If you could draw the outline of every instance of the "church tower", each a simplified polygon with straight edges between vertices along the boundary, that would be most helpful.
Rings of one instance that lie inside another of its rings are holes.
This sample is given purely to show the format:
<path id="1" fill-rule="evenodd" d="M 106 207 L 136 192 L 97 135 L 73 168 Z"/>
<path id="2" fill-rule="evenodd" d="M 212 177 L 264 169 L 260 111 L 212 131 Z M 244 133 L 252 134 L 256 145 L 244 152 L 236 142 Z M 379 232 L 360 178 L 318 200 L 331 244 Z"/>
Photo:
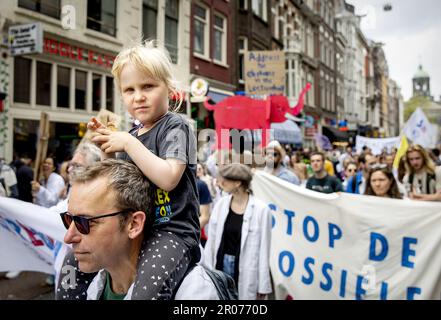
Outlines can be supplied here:
<path id="1" fill-rule="evenodd" d="M 430 89 L 430 78 L 429 74 L 425 71 L 424 71 L 422 66 L 420 63 L 418 70 L 414 76 L 413 79 L 413 96 L 424 96 L 430 98 L 428 99 L 432 99 Z"/>

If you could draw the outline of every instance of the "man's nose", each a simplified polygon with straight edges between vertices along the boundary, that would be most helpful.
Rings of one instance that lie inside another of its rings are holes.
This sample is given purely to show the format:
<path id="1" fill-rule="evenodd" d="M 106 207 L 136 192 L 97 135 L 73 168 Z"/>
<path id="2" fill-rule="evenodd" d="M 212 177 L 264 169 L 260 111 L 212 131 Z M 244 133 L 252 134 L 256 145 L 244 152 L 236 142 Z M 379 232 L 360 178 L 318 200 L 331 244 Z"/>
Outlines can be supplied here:
<path id="1" fill-rule="evenodd" d="M 81 240 L 81 234 L 76 227 L 74 221 L 72 221 L 64 237 L 64 241 L 66 244 L 79 243 Z"/>

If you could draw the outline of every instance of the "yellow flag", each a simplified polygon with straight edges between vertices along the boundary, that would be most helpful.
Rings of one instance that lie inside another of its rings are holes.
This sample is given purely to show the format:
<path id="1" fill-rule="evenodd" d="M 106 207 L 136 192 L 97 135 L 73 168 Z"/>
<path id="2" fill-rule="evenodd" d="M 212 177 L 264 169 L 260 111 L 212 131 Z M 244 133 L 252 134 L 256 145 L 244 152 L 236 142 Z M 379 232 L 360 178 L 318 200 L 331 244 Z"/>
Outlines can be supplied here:
<path id="1" fill-rule="evenodd" d="M 393 165 L 394 168 L 397 169 L 399 168 L 399 164 L 402 157 L 406 152 L 409 146 L 408 143 L 408 141 L 405 135 L 402 135 L 400 146 L 395 157 Z"/>

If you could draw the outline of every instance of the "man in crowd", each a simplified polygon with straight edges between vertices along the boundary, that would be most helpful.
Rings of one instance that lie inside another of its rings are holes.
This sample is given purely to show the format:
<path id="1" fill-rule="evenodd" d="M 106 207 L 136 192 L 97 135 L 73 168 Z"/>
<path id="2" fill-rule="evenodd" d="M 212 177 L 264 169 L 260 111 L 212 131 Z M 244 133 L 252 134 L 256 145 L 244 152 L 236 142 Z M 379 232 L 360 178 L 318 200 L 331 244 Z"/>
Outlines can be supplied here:
<path id="1" fill-rule="evenodd" d="M 34 178 L 34 173 L 31 167 L 32 159 L 26 155 L 24 155 L 19 159 L 13 162 L 16 169 L 17 185 L 18 187 L 19 199 L 23 201 L 32 203 L 33 201 L 31 183 Z"/>
<path id="2" fill-rule="evenodd" d="M 441 168 L 434 165 L 427 152 L 421 145 L 412 145 L 407 150 L 405 159 L 406 171 L 406 175 L 404 176 L 403 183 L 406 187 L 408 192 L 411 192 L 415 194 L 435 194 L 436 192 L 441 190 Z"/>
<path id="3" fill-rule="evenodd" d="M 380 163 L 377 157 L 370 153 L 362 153 L 358 159 L 358 168 L 359 170 L 356 175 L 350 178 L 348 182 L 346 192 L 356 194 L 364 194 L 366 186 L 366 180 L 369 174 L 370 168 L 374 165 Z"/>
<path id="4" fill-rule="evenodd" d="M 325 155 L 321 152 L 313 152 L 310 156 L 311 166 L 314 173 L 314 176 L 308 179 L 306 186 L 306 188 L 315 191 L 328 194 L 343 191 L 342 184 L 340 180 L 334 176 L 330 176 L 324 167 L 325 161 Z"/>
<path id="5" fill-rule="evenodd" d="M 300 181 L 298 177 L 293 172 L 289 170 L 283 165 L 283 161 L 285 157 L 285 151 L 278 141 L 271 141 L 267 146 L 265 152 L 265 156 L 266 164 L 265 171 L 273 175 L 286 181 L 296 185 L 300 185 Z"/>
<path id="6" fill-rule="evenodd" d="M 140 281 L 137 277 L 137 272 L 145 263 L 142 248 L 145 235 L 149 234 L 154 220 L 154 212 L 153 208 L 154 200 L 149 181 L 135 165 L 125 161 L 110 159 L 92 165 L 84 171 L 76 175 L 73 183 L 67 212 L 60 214 L 67 231 L 64 239 L 66 243 L 71 245 L 80 270 L 93 275 L 91 281 L 84 287 L 82 292 L 76 292 L 77 296 L 71 296 L 67 293 L 62 299 L 78 299 L 107 300 L 131 300 L 134 296 L 133 288 L 136 281 Z M 175 299 L 218 299 L 217 294 L 213 284 L 206 275 L 204 269 L 200 266 L 195 266 L 184 279 L 176 293 Z M 67 286 L 72 278 L 74 282 L 77 276 L 68 274 L 62 278 L 61 286 Z M 143 300 L 142 291 L 137 293 L 136 299 Z M 73 261 L 66 260 L 66 267 Z M 175 250 L 171 244 L 169 250 Z M 130 180 L 130 188 L 126 187 Z M 159 271 L 160 267 L 153 264 Z M 161 282 L 160 276 L 156 282 Z"/>

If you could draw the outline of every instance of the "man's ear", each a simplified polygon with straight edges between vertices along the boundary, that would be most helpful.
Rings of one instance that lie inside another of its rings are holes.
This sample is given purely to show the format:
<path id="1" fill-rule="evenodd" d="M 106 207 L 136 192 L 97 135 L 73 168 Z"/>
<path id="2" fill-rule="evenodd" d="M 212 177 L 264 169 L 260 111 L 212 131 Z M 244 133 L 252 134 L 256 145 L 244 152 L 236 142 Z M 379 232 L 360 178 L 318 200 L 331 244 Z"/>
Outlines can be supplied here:
<path id="1" fill-rule="evenodd" d="M 130 222 L 128 225 L 128 234 L 129 238 L 133 240 L 141 234 L 143 233 L 145 221 L 146 219 L 146 215 L 145 213 L 141 211 L 137 211 L 137 212 L 132 213 Z"/>

